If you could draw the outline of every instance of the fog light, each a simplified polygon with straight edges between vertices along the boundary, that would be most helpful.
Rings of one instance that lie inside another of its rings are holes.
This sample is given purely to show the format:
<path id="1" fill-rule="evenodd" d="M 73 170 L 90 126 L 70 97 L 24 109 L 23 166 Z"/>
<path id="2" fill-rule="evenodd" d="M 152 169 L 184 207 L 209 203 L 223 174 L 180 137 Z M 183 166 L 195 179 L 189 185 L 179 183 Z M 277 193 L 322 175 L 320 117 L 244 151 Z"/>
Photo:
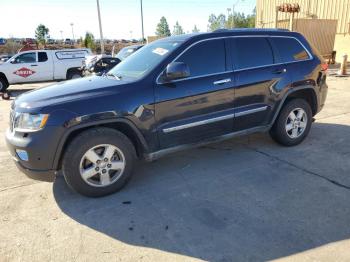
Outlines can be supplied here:
<path id="1" fill-rule="evenodd" d="M 28 161 L 29 157 L 28 159 L 28 154 L 25 150 L 17 149 L 16 148 L 16 152 L 19 158 L 24 161 Z"/>

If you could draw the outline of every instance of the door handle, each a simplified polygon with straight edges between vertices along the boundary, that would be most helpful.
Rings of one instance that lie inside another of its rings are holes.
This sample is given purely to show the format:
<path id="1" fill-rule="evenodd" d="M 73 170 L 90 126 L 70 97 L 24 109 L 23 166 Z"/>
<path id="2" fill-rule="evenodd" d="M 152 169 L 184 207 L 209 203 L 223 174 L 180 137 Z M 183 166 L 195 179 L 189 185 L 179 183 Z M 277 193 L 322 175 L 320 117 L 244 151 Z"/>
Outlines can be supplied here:
<path id="1" fill-rule="evenodd" d="M 220 85 L 231 82 L 231 79 L 229 78 L 225 79 L 224 79 L 216 81 L 212 84 L 216 85 Z"/>
<path id="2" fill-rule="evenodd" d="M 35 66 L 39 66 L 37 64 L 34 64 L 30 65 L 34 67 Z"/>
<path id="3" fill-rule="evenodd" d="M 278 69 L 273 71 L 272 73 L 275 74 L 280 74 L 288 72 L 287 71 L 287 69 L 285 68 L 281 69 Z"/>

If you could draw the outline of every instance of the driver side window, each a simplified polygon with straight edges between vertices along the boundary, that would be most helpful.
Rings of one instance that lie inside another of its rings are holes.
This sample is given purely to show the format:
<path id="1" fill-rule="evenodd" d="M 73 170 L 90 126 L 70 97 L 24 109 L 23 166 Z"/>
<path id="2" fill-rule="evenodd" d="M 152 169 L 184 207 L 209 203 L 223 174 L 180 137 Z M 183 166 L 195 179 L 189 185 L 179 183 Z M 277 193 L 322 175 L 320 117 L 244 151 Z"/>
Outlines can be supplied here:
<path id="1" fill-rule="evenodd" d="M 14 62 L 17 64 L 24 63 L 35 63 L 36 61 L 36 53 L 34 52 L 30 52 L 32 53 L 27 53 L 20 55 L 19 56 L 15 58 Z"/>
<path id="2" fill-rule="evenodd" d="M 178 58 L 175 62 L 182 62 L 188 65 L 190 72 L 190 77 L 204 76 L 205 75 L 226 72 L 225 53 L 225 43 L 223 39 L 217 39 L 215 40 L 209 40 L 198 43 L 193 46 Z"/>

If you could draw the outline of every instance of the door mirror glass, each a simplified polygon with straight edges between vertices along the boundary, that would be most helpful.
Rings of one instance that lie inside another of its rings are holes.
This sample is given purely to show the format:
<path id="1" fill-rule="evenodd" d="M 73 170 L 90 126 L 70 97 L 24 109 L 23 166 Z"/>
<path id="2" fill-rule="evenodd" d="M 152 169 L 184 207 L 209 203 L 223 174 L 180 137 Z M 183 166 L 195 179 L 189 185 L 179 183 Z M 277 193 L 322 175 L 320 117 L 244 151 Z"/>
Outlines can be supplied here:
<path id="1" fill-rule="evenodd" d="M 166 69 L 165 76 L 166 80 L 173 80 L 185 78 L 190 76 L 190 71 L 188 65 L 182 62 L 173 62 L 168 65 Z"/>

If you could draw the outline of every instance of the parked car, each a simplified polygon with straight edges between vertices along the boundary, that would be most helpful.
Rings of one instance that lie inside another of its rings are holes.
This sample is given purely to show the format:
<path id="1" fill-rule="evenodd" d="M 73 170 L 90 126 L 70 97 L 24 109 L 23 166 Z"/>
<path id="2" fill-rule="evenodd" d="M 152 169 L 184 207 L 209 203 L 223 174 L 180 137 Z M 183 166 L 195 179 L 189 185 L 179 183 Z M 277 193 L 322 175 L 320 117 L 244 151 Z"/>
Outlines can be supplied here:
<path id="1" fill-rule="evenodd" d="M 81 72 L 79 69 L 85 56 L 91 54 L 90 49 L 64 49 L 62 50 L 33 50 L 20 52 L 4 63 L 0 64 L 0 91 L 5 91 L 10 84 L 24 83 L 46 81 L 72 79 L 81 77 Z"/>
<path id="2" fill-rule="evenodd" d="M 0 55 L 0 63 L 3 63 L 9 60 L 12 56 L 13 55 Z"/>
<path id="3" fill-rule="evenodd" d="M 81 69 L 84 76 L 89 76 L 94 74 L 97 75 L 101 75 L 109 71 L 110 70 L 121 61 L 119 58 L 113 57 L 110 55 L 93 55 L 85 58 Z"/>
<path id="4" fill-rule="evenodd" d="M 74 45 L 74 41 L 68 38 L 67 37 L 64 41 L 64 44 L 67 45 Z"/>
<path id="5" fill-rule="evenodd" d="M 2 38 L 0 38 L 0 45 L 5 45 L 6 43 L 6 39 Z"/>
<path id="6" fill-rule="evenodd" d="M 100 75 L 101 75 L 107 72 L 126 58 L 142 47 L 144 45 L 133 45 L 124 48 L 120 50 L 116 56 L 116 57 L 110 56 L 112 55 L 95 55 L 87 56 L 83 62 L 82 69 L 81 68 L 83 76 L 88 76 L 93 74 Z"/>
<path id="7" fill-rule="evenodd" d="M 120 59 L 121 61 L 123 60 L 138 50 L 142 47 L 145 46 L 141 44 L 139 45 L 131 45 L 123 48 L 117 53 L 116 57 Z"/>
<path id="8" fill-rule="evenodd" d="M 285 146 L 295 146 L 302 142 L 309 133 L 314 117 L 324 106 L 328 88 L 326 82 L 327 65 L 301 34 L 282 30 L 239 29 L 170 37 L 150 43 L 116 66 L 104 76 L 95 76 L 62 83 L 23 94 L 16 99 L 11 108 L 10 127 L 6 133 L 7 145 L 20 170 L 32 177 L 48 180 L 52 180 L 58 170 L 62 170 L 67 184 L 79 193 L 89 196 L 102 196 L 118 191 L 130 180 L 137 158 L 153 160 L 171 152 L 256 132 L 269 131 L 273 139 Z"/>

